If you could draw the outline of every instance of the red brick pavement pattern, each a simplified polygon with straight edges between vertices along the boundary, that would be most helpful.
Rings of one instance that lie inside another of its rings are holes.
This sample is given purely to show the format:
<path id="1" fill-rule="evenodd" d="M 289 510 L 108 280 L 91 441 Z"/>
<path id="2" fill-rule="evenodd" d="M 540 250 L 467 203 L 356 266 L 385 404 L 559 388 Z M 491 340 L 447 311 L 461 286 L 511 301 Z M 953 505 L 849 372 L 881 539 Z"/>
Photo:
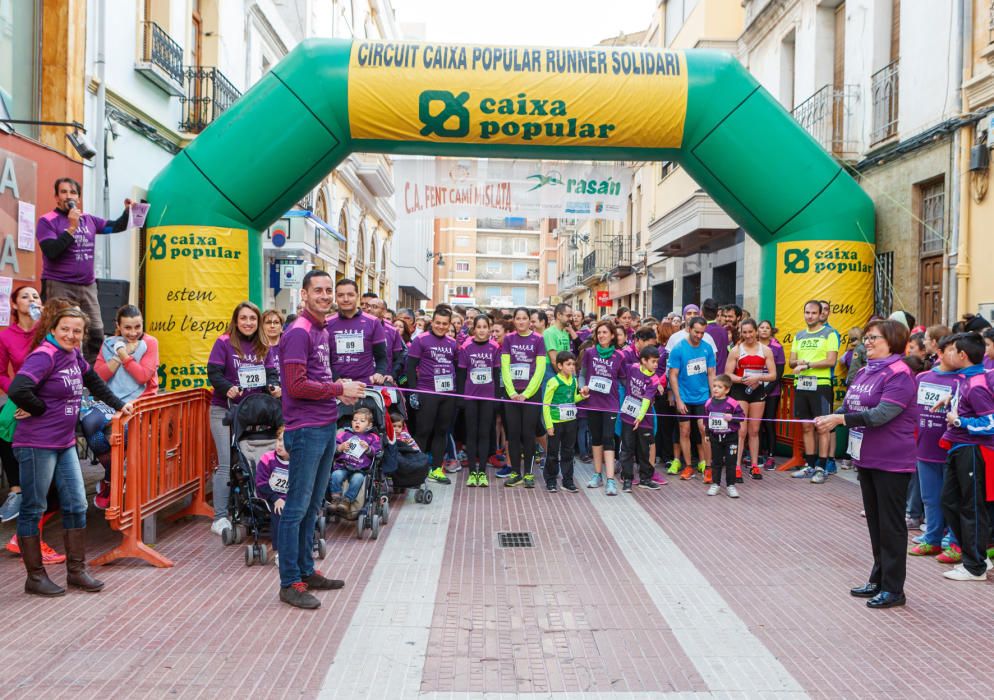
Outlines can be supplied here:
<path id="1" fill-rule="evenodd" d="M 994 583 L 948 582 L 940 574 L 948 568 L 929 558 L 908 557 L 907 607 L 876 611 L 865 608 L 865 601 L 850 596 L 847 589 L 866 581 L 872 562 L 858 486 L 837 477 L 820 486 L 789 478 L 787 474 L 768 474 L 761 483 L 748 480 L 740 488 L 741 500 L 705 496 L 702 481 L 682 482 L 673 479 L 659 494 L 636 493 L 636 497 L 754 633 L 813 697 L 835 698 L 846 697 L 935 698 L 977 693 L 981 688 L 989 688 L 994 604 Z"/>
<path id="2" fill-rule="evenodd" d="M 209 522 L 199 519 L 169 527 L 160 522 L 159 549 L 177 564 L 173 569 L 158 569 L 130 560 L 95 569 L 93 573 L 107 584 L 99 595 L 70 590 L 63 598 L 43 599 L 23 594 L 24 571 L 20 559 L 4 551 L 0 556 L 0 606 L 6 623 L 0 627 L 0 665 L 4 697 L 95 697 L 134 696 L 283 697 L 316 696 L 390 529 L 386 528 L 377 542 L 355 540 L 354 528 L 341 525 L 328 541 L 328 555 L 318 568 L 347 582 L 345 590 L 316 593 L 324 601 L 320 611 L 296 611 L 278 601 L 278 571 L 274 565 L 245 567 L 243 546 L 222 547 L 220 538 L 208 533 Z M 91 549 L 100 554 L 120 538 L 90 512 Z M 46 528 L 46 540 L 62 552 L 60 527 Z M 59 584 L 65 581 L 64 565 L 49 568 L 50 576 Z M 8 525 L 1 532 L 6 543 L 12 531 Z M 395 501 L 393 513 L 400 514 L 401 504 Z"/>
<path id="3" fill-rule="evenodd" d="M 703 691 L 707 689 L 644 588 L 616 546 L 584 494 L 548 494 L 543 489 L 505 488 L 497 478 L 488 489 L 464 488 L 465 471 L 450 488 L 457 488 L 421 687 L 422 691 L 510 693 L 647 691 Z M 538 543 L 535 549 L 497 549 L 496 531 L 531 531 Z"/>

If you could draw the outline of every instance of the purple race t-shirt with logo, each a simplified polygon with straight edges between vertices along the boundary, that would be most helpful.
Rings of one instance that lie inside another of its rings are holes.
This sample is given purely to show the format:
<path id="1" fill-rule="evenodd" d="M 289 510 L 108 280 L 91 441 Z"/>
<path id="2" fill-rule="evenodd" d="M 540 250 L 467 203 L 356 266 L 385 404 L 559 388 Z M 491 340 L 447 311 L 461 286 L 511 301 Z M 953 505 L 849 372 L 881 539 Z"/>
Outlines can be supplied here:
<path id="1" fill-rule="evenodd" d="M 78 418 L 83 388 L 83 376 L 90 368 L 79 349 L 68 351 L 53 345 L 50 341 L 46 341 L 29 355 L 18 373 L 30 378 L 36 385 L 35 394 L 47 407 L 41 416 L 31 416 L 17 421 L 12 446 L 62 450 L 74 446 L 76 442 L 75 428 Z"/>
<path id="2" fill-rule="evenodd" d="M 273 368 L 271 352 L 261 358 L 253 352 L 243 353 L 240 357 L 234 348 L 229 334 L 223 334 L 216 340 L 208 359 L 207 363 L 223 367 L 224 378 L 232 384 L 241 388 L 241 394 L 233 399 L 229 399 L 224 392 L 214 390 L 211 405 L 227 408 L 229 404 L 236 406 L 245 396 L 267 390 L 266 367 Z"/>
<path id="3" fill-rule="evenodd" d="M 474 340 L 469 340 L 460 347 L 458 355 L 458 367 L 466 369 L 466 380 L 464 390 L 465 395 L 488 399 L 495 398 L 495 382 L 496 376 L 500 371 L 500 348 L 494 340 L 488 340 L 481 343 Z"/>
<path id="4" fill-rule="evenodd" d="M 89 285 L 95 282 L 94 261 L 95 235 L 107 227 L 107 222 L 103 219 L 85 213 L 80 219 L 76 231 L 73 236 L 74 240 L 64 252 L 54 260 L 42 255 L 43 266 L 42 278 L 80 285 Z M 71 228 L 68 216 L 54 209 L 40 218 L 36 230 L 36 238 L 38 242 L 57 239 L 62 232 Z"/>
<path id="5" fill-rule="evenodd" d="M 525 335 L 516 332 L 505 335 L 500 354 L 509 356 L 512 377 L 519 376 L 524 373 L 526 377 L 513 379 L 513 385 L 516 392 L 520 393 L 526 388 L 535 372 L 536 358 L 546 356 L 546 347 L 542 336 L 533 332 Z"/>
<path id="6" fill-rule="evenodd" d="M 368 383 L 375 372 L 375 363 L 373 353 L 373 346 L 387 343 L 384 328 L 379 318 L 358 311 L 353 317 L 349 318 L 336 314 L 328 318 L 327 324 L 331 353 L 332 371 L 336 379 L 346 378 Z"/>
<path id="7" fill-rule="evenodd" d="M 982 372 L 974 375 L 959 375 L 959 381 L 957 389 L 953 396 L 951 406 L 956 406 L 957 414 L 961 417 L 972 418 L 994 414 L 994 396 L 988 385 L 986 373 Z M 953 445 L 962 444 L 981 445 L 994 448 L 994 436 L 969 433 L 965 427 L 948 426 L 942 438 Z"/>
<path id="8" fill-rule="evenodd" d="M 590 388 L 589 396 L 585 402 L 585 408 L 612 411 L 618 411 L 620 404 L 619 382 L 624 378 L 624 371 L 625 367 L 622 353 L 616 349 L 608 359 L 603 359 L 599 356 L 596 346 L 587 349 L 582 357 L 580 374 L 582 379 L 581 384 Z"/>
<path id="9" fill-rule="evenodd" d="M 436 391 L 440 393 L 453 393 L 455 389 L 455 366 L 458 350 L 456 342 L 451 336 L 438 337 L 431 331 L 427 331 L 413 340 L 409 349 L 409 357 L 418 359 L 416 390 L 424 391 Z"/>
<path id="10" fill-rule="evenodd" d="M 919 460 L 932 462 L 945 463 L 947 452 L 939 443 L 947 428 L 948 403 L 942 399 L 951 398 L 961 380 L 956 373 L 933 369 L 916 376 L 917 391 L 916 404 L 918 418 L 916 440 L 916 455 Z M 931 409 L 939 403 L 944 404 L 937 410 Z"/>
<path id="11" fill-rule="evenodd" d="M 403 353 L 405 349 L 404 342 L 399 332 L 390 324 L 380 321 L 384 331 L 387 362 L 387 374 L 393 374 L 393 369 L 394 363 Z"/>
<path id="12" fill-rule="evenodd" d="M 289 364 L 305 364 L 307 380 L 328 384 L 333 381 L 330 365 L 329 335 L 326 326 L 311 319 L 305 312 L 295 320 L 282 336 L 279 347 L 281 364 L 281 384 L 284 388 L 281 397 L 284 421 L 287 430 L 309 427 L 320 427 L 335 423 L 337 419 L 337 404 L 335 399 L 301 399 L 292 397 L 286 389 L 287 385 L 286 369 Z"/>
<path id="13" fill-rule="evenodd" d="M 634 409 L 637 403 L 640 408 L 643 399 L 648 399 L 650 403 L 650 409 L 657 392 L 658 380 L 655 374 L 645 375 L 638 363 L 626 365 L 624 369 L 623 383 L 626 389 L 626 395 L 625 402 Z M 630 411 L 621 410 L 622 421 L 630 425 L 634 425 L 635 417 L 631 415 Z M 650 415 L 648 409 L 646 415 Z"/>
<path id="14" fill-rule="evenodd" d="M 843 405 L 845 413 L 858 413 L 874 408 L 882 402 L 893 403 L 903 409 L 895 418 L 879 427 L 850 427 L 849 450 L 857 467 L 894 472 L 913 472 L 916 468 L 914 438 L 917 416 L 913 408 L 916 400 L 917 386 L 911 371 L 898 355 L 893 355 L 885 360 L 881 360 L 874 371 L 875 362 L 860 369 L 850 383 Z"/>
<path id="15" fill-rule="evenodd" d="M 782 344 L 775 338 L 771 338 L 769 346 L 774 360 L 774 364 L 779 367 L 786 364 L 785 353 Z M 778 380 L 769 384 L 768 397 L 778 397 L 781 393 L 781 382 Z"/>
<path id="16" fill-rule="evenodd" d="M 336 445 L 351 443 L 345 452 L 336 452 L 334 463 L 334 468 L 355 471 L 361 471 L 369 469 L 372 464 L 374 455 L 380 450 L 380 437 L 374 432 L 356 433 L 349 429 L 343 429 L 337 434 Z"/>

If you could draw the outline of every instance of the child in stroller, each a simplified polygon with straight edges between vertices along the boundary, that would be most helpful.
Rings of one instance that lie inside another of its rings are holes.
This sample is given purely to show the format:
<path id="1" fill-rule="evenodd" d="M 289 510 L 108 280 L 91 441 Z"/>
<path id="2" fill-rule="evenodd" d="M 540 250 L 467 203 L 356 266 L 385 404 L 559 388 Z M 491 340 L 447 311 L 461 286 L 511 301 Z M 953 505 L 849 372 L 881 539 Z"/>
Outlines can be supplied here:
<path id="1" fill-rule="evenodd" d="M 276 549 L 276 539 L 275 534 L 279 529 L 280 516 L 284 507 L 289 483 L 289 454 L 284 445 L 283 439 L 284 427 L 282 426 L 277 429 L 275 449 L 262 455 L 256 469 L 255 483 L 258 496 L 265 500 L 270 509 L 270 531 L 273 535 L 272 541 L 274 552 Z M 278 552 L 274 556 L 274 564 L 278 565 Z"/>
<path id="2" fill-rule="evenodd" d="M 417 503 L 430 504 L 433 496 L 426 482 L 429 471 L 429 457 L 421 451 L 405 424 L 401 409 L 403 402 L 390 406 L 390 416 L 395 430 L 396 440 L 392 450 L 388 449 L 384 465 L 384 473 L 390 480 L 394 493 L 404 493 L 409 488 L 417 489 L 414 496 Z"/>
<path id="3" fill-rule="evenodd" d="M 364 406 L 354 411 L 351 420 L 351 428 L 339 429 L 337 436 L 337 444 L 335 460 L 329 487 L 329 498 L 331 510 L 347 517 L 352 515 L 355 502 L 376 455 L 381 452 L 380 437 L 372 431 L 373 423 L 373 412 Z M 343 484 L 348 481 L 348 488 L 343 497 Z"/>

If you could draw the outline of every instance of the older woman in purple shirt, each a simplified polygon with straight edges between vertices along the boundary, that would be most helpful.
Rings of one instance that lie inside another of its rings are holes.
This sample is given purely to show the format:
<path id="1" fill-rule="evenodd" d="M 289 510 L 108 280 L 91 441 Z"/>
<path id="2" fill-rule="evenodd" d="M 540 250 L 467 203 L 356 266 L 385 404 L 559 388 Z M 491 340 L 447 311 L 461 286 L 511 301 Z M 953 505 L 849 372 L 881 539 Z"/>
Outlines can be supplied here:
<path id="1" fill-rule="evenodd" d="M 815 419 L 817 429 L 823 434 L 842 424 L 849 428 L 849 452 L 857 468 L 874 561 L 867 583 L 849 591 L 853 596 L 869 598 L 866 605 L 871 608 L 887 608 L 905 604 L 904 587 L 907 557 L 907 529 L 904 517 L 905 502 L 911 476 L 915 470 L 916 384 L 910 368 L 902 361 L 902 353 L 908 342 L 908 327 L 895 321 L 886 320 L 870 323 L 863 336 L 868 362 L 851 380 L 843 405 L 836 413 Z"/>

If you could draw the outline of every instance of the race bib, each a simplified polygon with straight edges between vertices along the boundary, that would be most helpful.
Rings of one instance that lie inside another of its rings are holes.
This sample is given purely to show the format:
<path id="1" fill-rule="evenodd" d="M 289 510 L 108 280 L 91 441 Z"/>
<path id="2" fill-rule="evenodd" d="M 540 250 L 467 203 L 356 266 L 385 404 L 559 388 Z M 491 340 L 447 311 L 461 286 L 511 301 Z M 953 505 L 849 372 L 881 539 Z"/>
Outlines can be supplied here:
<path id="1" fill-rule="evenodd" d="M 755 369 L 745 369 L 744 372 L 744 376 L 748 377 L 749 376 L 761 376 L 766 374 L 765 370 Z"/>
<path id="2" fill-rule="evenodd" d="M 483 368 L 475 368 L 470 370 L 470 379 L 473 385 L 484 385 L 490 383 L 492 378 L 492 370 L 488 366 Z"/>
<path id="3" fill-rule="evenodd" d="M 858 432 L 854 429 L 851 429 L 849 433 L 847 450 L 850 456 L 855 460 L 861 460 L 861 448 L 863 440 L 863 436 L 862 432 Z"/>
<path id="4" fill-rule="evenodd" d="M 367 448 L 365 443 L 357 439 L 351 439 L 348 443 L 346 454 L 357 459 L 363 457 Z"/>
<path id="5" fill-rule="evenodd" d="M 724 414 L 712 412 L 708 417 L 708 429 L 715 431 L 724 431 L 728 430 L 728 423 L 725 418 Z"/>
<path id="6" fill-rule="evenodd" d="M 530 373 L 530 365 L 527 363 L 516 363 L 510 365 L 510 372 L 513 381 L 525 381 L 529 379 Z"/>
<path id="7" fill-rule="evenodd" d="M 595 391 L 599 393 L 608 394 L 611 390 L 612 384 L 612 380 L 604 377 L 596 376 L 589 379 L 588 386 L 591 391 Z"/>
<path id="8" fill-rule="evenodd" d="M 688 376 L 693 376 L 706 373 L 707 369 L 706 358 L 697 358 L 688 362 L 686 366 L 686 371 Z"/>
<path id="9" fill-rule="evenodd" d="M 451 392 L 454 388 L 454 381 L 452 375 L 435 375 L 434 380 L 435 392 Z"/>
<path id="10" fill-rule="evenodd" d="M 950 399 L 952 395 L 952 387 L 927 382 L 923 382 L 918 386 L 917 403 L 922 406 L 929 408 L 934 406 L 941 401 Z"/>
<path id="11" fill-rule="evenodd" d="M 342 333 L 335 336 L 336 348 L 336 353 L 340 355 L 358 354 L 364 352 L 364 337 L 361 333 L 357 334 Z"/>
<path id="12" fill-rule="evenodd" d="M 796 383 L 796 389 L 800 391 L 816 391 L 818 386 L 818 378 L 814 376 L 798 376 Z"/>
<path id="13" fill-rule="evenodd" d="M 265 367 L 261 365 L 241 365 L 238 370 L 238 381 L 240 389 L 251 389 L 264 387 L 266 384 L 266 374 Z"/>
<path id="14" fill-rule="evenodd" d="M 563 404 L 558 407 L 560 420 L 564 421 L 573 420 L 577 417 L 577 408 L 575 404 Z"/>
<path id="15" fill-rule="evenodd" d="M 279 494 L 286 494 L 288 490 L 288 470 L 283 467 L 276 467 L 271 474 L 268 482 L 272 491 Z"/>
<path id="16" fill-rule="evenodd" d="M 641 408 L 642 401 L 633 397 L 634 396 L 627 395 L 620 409 L 622 413 L 633 418 L 637 418 Z"/>
<path id="17" fill-rule="evenodd" d="M 396 405 L 399 401 L 399 396 L 397 391 L 393 389 L 388 389 L 387 392 L 389 398 L 392 405 Z"/>

